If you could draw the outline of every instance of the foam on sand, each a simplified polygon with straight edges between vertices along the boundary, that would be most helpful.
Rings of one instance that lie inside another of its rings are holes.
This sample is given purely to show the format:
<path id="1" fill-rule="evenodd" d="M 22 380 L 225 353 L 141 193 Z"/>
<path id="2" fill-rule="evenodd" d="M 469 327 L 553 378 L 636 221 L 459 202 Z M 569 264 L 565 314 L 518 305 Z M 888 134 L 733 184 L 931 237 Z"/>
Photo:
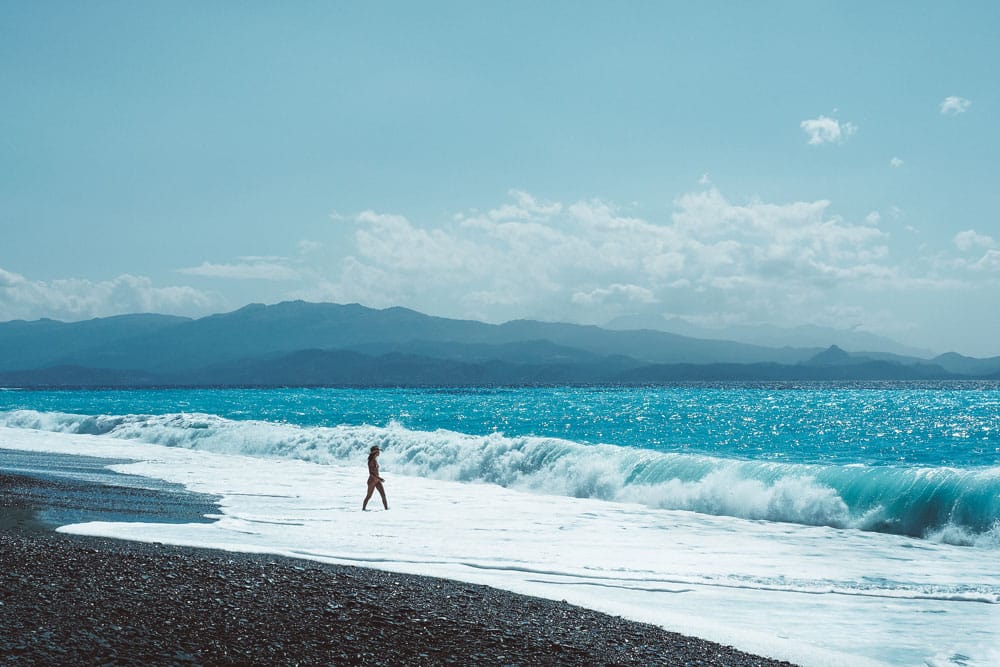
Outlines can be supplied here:
<path id="1" fill-rule="evenodd" d="M 184 484 L 189 490 L 222 495 L 221 513 L 214 524 L 85 523 L 63 527 L 66 532 L 244 551 L 258 551 L 458 579 L 571 602 L 807 665 L 867 664 L 920 664 L 932 659 L 954 664 L 992 664 L 1000 657 L 1000 580 L 991 551 L 865 531 L 715 516 L 614 501 L 541 494 L 487 483 L 468 483 L 403 475 L 384 463 L 391 511 L 360 512 L 365 476 L 363 443 L 354 443 L 351 466 L 336 458 L 326 464 L 287 458 L 265 458 L 149 444 L 117 438 L 0 428 L 0 444 L 8 448 L 140 459 L 137 463 L 115 465 L 116 470 Z"/>

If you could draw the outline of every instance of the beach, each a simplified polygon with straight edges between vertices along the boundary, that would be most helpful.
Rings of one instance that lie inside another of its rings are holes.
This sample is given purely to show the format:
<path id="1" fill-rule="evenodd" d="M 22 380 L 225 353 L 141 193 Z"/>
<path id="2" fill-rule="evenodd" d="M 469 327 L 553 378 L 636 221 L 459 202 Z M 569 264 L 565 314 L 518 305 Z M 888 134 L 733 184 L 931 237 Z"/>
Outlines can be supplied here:
<path id="1" fill-rule="evenodd" d="M 257 607 L 241 602 L 230 615 L 223 603 L 254 586 L 261 569 L 225 573 L 226 581 L 244 581 L 235 591 L 204 574 L 252 558 L 326 573 L 287 587 L 291 591 L 324 591 L 318 599 L 288 601 L 289 626 L 243 633 L 287 648 L 292 626 L 295 647 L 332 636 L 327 653 L 372 632 L 342 630 L 358 620 L 377 619 L 389 642 L 417 646 L 411 660 L 481 660 L 486 645 L 499 664 L 524 664 L 506 646 L 577 647 L 566 662 L 649 664 L 649 655 L 670 656 L 675 637 L 695 637 L 751 654 L 811 667 L 921 665 L 966 667 L 997 664 L 1000 589 L 994 556 L 998 537 L 995 466 L 975 466 L 976 445 L 953 447 L 937 427 L 958 414 L 977 441 L 994 432 L 994 393 L 826 388 L 778 392 L 762 389 L 567 390 L 548 391 L 247 390 L 8 393 L 9 410 L 0 412 L 0 473 L 12 529 L 53 541 L 24 553 L 62 553 L 79 539 L 145 554 L 219 554 L 181 578 L 203 583 L 175 593 L 185 606 L 204 588 L 205 604 L 185 622 L 254 614 Z M 377 444 L 391 510 L 376 502 L 362 512 L 367 451 Z M 726 432 L 744 444 L 771 448 L 754 458 L 720 457 L 709 451 Z M 906 424 L 893 407 L 902 398 L 924 406 L 890 442 L 878 437 L 882 423 Z M 658 451 L 655 443 L 679 438 L 695 426 L 704 452 Z M 156 611 L 175 581 L 148 582 L 130 576 L 128 584 L 153 587 L 140 606 Z M 804 447 L 795 444 L 832 419 L 847 433 Z M 96 563 L 70 569 L 94 571 L 95 588 L 116 581 L 118 567 Z M 367 600 L 366 617 L 308 616 L 309 605 L 346 614 L 356 600 Z M 757 437 L 766 423 L 802 423 L 797 432 L 766 438 Z M 715 418 L 696 421 L 659 418 L 712 405 Z M 887 464 L 858 464 L 867 442 L 877 444 Z M 335 573 L 351 572 L 355 597 L 342 598 Z M 574 426 L 573 439 L 533 434 L 562 428 L 564 413 Z M 506 414 L 522 415 L 502 433 L 482 432 Z M 622 444 L 592 444 L 610 422 Z M 147 626 L 181 636 L 174 617 Z M 185 632 L 200 638 L 229 632 L 188 625 Z M 494 591 L 458 608 L 467 590 Z M 281 594 L 271 590 L 242 599 L 256 604 Z M 438 650 L 420 639 L 432 631 L 440 634 Z M 447 581 L 442 598 L 423 581 Z M 920 463 L 888 464 L 901 451 Z M 556 660 L 563 652 L 540 652 L 533 660 Z M 24 532 L 26 516 L 46 529 Z M 603 618 L 587 630 L 580 618 Z M 837 405 L 817 415 L 812 404 Z M 417 642 L 403 631 L 420 626 Z M 394 655 L 412 655 L 401 648 L 385 648 Z M 467 640 L 468 653 L 450 647 Z M 248 639 L 229 642 L 244 651 Z M 266 620 L 279 613 L 263 607 Z"/>
<path id="2" fill-rule="evenodd" d="M 143 490 L 94 482 L 54 480 L 51 475 L 4 474 L 0 479 L 0 651 L 6 664 L 202 664 L 467 665 L 790 665 L 725 646 L 561 602 L 451 580 L 257 554 L 61 534 L 43 519 L 86 497 L 77 510 L 88 515 L 142 513 L 144 521 L 189 521 L 205 508 L 204 498 L 169 490 Z M 39 455 L 35 463 L 52 464 L 53 457 Z"/>

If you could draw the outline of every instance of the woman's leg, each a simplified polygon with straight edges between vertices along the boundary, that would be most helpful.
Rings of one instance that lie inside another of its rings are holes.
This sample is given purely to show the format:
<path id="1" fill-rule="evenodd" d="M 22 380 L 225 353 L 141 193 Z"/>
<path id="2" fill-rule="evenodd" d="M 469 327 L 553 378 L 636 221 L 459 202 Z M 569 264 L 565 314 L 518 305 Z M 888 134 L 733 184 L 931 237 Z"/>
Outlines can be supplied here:
<path id="1" fill-rule="evenodd" d="M 377 480 L 373 480 L 369 479 L 367 486 L 367 493 L 364 499 L 363 504 L 363 510 L 367 509 L 366 508 L 367 504 L 372 496 L 377 484 L 379 486 L 382 486 Z M 383 493 L 383 499 L 384 497 L 384 491 Z"/>
<path id="2" fill-rule="evenodd" d="M 387 501 L 386 496 L 382 482 L 377 482 L 375 486 L 379 492 L 385 509 L 388 509 L 388 505 Z"/>

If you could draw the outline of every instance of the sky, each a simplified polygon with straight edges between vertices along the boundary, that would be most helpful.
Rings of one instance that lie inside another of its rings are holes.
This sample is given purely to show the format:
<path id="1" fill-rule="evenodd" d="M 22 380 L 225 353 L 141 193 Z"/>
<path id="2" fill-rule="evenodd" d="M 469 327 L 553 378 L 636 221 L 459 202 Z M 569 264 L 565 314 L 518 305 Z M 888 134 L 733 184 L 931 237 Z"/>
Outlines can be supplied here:
<path id="1" fill-rule="evenodd" d="M 398 2 L 0 2 L 0 320 L 48 318 L 72 321 L 137 311 L 197 316 L 291 299 L 408 307 L 435 315 L 499 322 L 521 318 L 603 324 L 627 315 L 715 328 L 744 324 L 815 325 L 870 331 L 916 347 L 981 356 L 1000 355 L 1000 45 L 1000 4 L 993 2 Z"/>

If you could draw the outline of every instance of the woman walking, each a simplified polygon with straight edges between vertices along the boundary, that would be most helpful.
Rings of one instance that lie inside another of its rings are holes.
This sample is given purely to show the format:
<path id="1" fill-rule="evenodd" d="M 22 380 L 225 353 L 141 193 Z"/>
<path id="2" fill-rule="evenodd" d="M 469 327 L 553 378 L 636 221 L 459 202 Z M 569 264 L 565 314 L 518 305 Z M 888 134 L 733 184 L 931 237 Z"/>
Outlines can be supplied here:
<path id="1" fill-rule="evenodd" d="M 367 494 L 364 499 L 363 504 L 363 511 L 367 510 L 367 505 L 375 489 L 379 491 L 385 510 L 389 510 L 383 485 L 384 479 L 379 476 L 379 466 L 377 460 L 381 449 L 377 446 L 371 446 L 368 459 L 368 464 L 369 474 L 367 484 Z"/>

